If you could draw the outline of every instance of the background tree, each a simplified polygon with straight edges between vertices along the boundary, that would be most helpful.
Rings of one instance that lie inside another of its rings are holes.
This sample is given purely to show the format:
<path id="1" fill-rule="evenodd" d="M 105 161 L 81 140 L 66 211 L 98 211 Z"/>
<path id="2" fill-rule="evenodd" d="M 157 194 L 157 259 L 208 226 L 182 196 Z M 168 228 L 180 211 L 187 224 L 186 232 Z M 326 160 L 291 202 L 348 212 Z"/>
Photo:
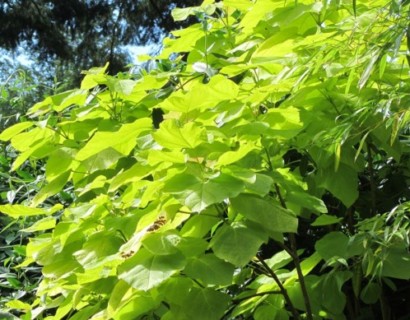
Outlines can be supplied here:
<path id="1" fill-rule="evenodd" d="M 102 65 L 106 62 L 110 63 L 109 72 L 115 73 L 123 69 L 129 61 L 124 45 L 143 45 L 157 42 L 163 34 L 182 26 L 170 19 L 170 10 L 176 6 L 186 6 L 198 4 L 198 0 L 153 1 L 147 0 L 86 1 L 82 0 L 67 1 L 51 0 L 11 0 L 0 3 L 0 47 L 13 50 L 20 46 L 32 53 L 38 55 L 39 59 L 51 63 L 57 59 L 65 67 L 71 69 L 86 69 L 96 65 Z"/>

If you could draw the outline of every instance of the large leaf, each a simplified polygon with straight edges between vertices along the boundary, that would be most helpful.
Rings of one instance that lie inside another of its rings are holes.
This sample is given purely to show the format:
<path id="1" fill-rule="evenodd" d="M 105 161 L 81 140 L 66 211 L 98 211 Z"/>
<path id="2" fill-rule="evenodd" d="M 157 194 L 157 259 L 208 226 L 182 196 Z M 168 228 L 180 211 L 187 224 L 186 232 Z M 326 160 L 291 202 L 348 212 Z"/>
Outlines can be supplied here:
<path id="1" fill-rule="evenodd" d="M 218 165 L 221 166 L 229 165 L 238 161 L 244 157 L 250 152 L 255 149 L 255 146 L 251 144 L 242 144 L 238 149 L 238 150 L 233 151 L 229 151 L 220 156 L 218 160 Z"/>
<path id="2" fill-rule="evenodd" d="M 164 147 L 171 149 L 178 148 L 195 148 L 205 140 L 203 140 L 204 130 L 192 122 L 191 122 L 183 126 L 178 125 L 176 120 L 170 119 L 172 120 L 167 120 L 161 123 L 159 130 L 153 134 L 154 138 L 158 143 Z"/>
<path id="3" fill-rule="evenodd" d="M 388 252 L 383 262 L 381 274 L 386 277 L 390 277 L 398 279 L 409 280 L 410 278 L 410 256 L 407 250 L 400 248 L 396 248 L 392 247 Z"/>
<path id="4" fill-rule="evenodd" d="M 342 314 L 345 307 L 346 300 L 346 296 L 342 291 L 342 287 L 346 281 L 350 279 L 352 275 L 352 273 L 348 271 L 336 271 L 327 275 L 326 275 L 322 281 L 322 297 L 321 301 L 323 306 L 328 310 L 334 314 Z"/>
<path id="5" fill-rule="evenodd" d="M 150 129 L 152 125 L 151 119 L 147 118 L 142 118 L 131 123 L 122 125 L 118 131 L 112 132 L 97 132 L 80 151 L 76 154 L 76 160 L 82 161 L 110 147 L 123 154 L 124 155 L 128 155 L 135 146 L 137 142 L 136 138 L 138 137 L 140 133 Z"/>
<path id="6" fill-rule="evenodd" d="M 266 241 L 266 236 L 264 232 L 242 223 L 235 223 L 231 225 L 224 225 L 219 229 L 217 231 L 211 242 L 211 246 L 216 256 L 237 266 L 242 266 L 246 264 L 255 256 L 263 242 Z"/>
<path id="7" fill-rule="evenodd" d="M 52 214 L 62 209 L 64 207 L 60 204 L 57 204 L 54 206 L 50 208 L 38 208 L 30 207 L 23 205 L 14 205 L 9 204 L 5 205 L 1 205 L 0 208 L 0 212 L 15 218 L 27 216 L 48 215 Z"/>
<path id="8" fill-rule="evenodd" d="M 193 211 L 202 211 L 207 207 L 215 203 L 219 203 L 228 198 L 237 196 L 241 192 L 245 185 L 240 181 L 228 175 L 221 174 L 214 178 L 210 179 L 203 179 L 187 173 L 182 173 L 168 180 L 163 191 L 175 194 L 180 200 L 183 203 Z"/>
<path id="9" fill-rule="evenodd" d="M 46 217 L 42 219 L 37 221 L 32 225 L 30 227 L 23 229 L 19 230 L 22 232 L 31 232 L 42 231 L 54 228 L 56 224 L 56 218 L 52 217 Z"/>
<path id="10" fill-rule="evenodd" d="M 310 193 L 299 191 L 289 191 L 286 195 L 286 201 L 288 201 L 301 206 L 310 210 L 315 213 L 327 213 L 327 209 L 325 203 L 320 199 L 309 194 Z"/>
<path id="11" fill-rule="evenodd" d="M 184 270 L 188 276 L 200 281 L 208 285 L 229 285 L 232 281 L 234 270 L 234 266 L 218 258 L 212 254 L 207 254 L 199 258 L 194 259 L 189 262 Z"/>
<path id="12" fill-rule="evenodd" d="M 118 277 L 126 282 L 136 289 L 146 291 L 157 286 L 169 278 L 174 274 L 183 269 L 186 263 L 183 255 L 179 253 L 168 255 L 155 255 L 146 250 L 141 250 L 118 267 Z"/>
<path id="13" fill-rule="evenodd" d="M 335 172 L 332 167 L 324 171 L 318 176 L 318 181 L 320 181 L 321 185 L 331 192 L 333 195 L 341 200 L 345 206 L 349 207 L 355 202 L 359 195 L 358 188 L 358 181 L 357 172 L 353 168 L 346 165 L 342 163 L 340 163 L 339 169 Z"/>
<path id="14" fill-rule="evenodd" d="M 152 253 L 158 255 L 166 255 L 173 254 L 178 252 L 177 246 L 181 241 L 181 237 L 174 232 L 165 232 L 163 233 L 153 233 L 146 236 L 142 239 L 142 243 L 145 248 Z"/>
<path id="15" fill-rule="evenodd" d="M 153 168 L 147 165 L 142 165 L 139 163 L 137 163 L 127 170 L 116 175 L 112 181 L 110 185 L 109 191 L 111 192 L 114 191 L 123 185 L 129 184 L 130 182 L 134 182 L 140 180 L 151 172 Z"/>
<path id="16" fill-rule="evenodd" d="M 69 169 L 71 164 L 74 157 L 73 150 L 68 148 L 62 148 L 56 150 L 50 155 L 46 165 L 46 176 L 48 181 L 52 180 L 63 173 L 65 171 Z"/>
<path id="17" fill-rule="evenodd" d="M 316 242 L 315 247 L 316 250 L 320 255 L 323 259 L 328 260 L 335 258 L 341 258 L 348 259 L 348 245 L 349 239 L 346 235 L 341 232 L 331 232 L 326 234 L 323 238 Z"/>
<path id="18" fill-rule="evenodd" d="M 264 199 L 253 195 L 243 194 L 230 200 L 233 208 L 250 220 L 256 222 L 263 228 L 273 233 L 278 232 L 290 232 L 297 233 L 298 221 L 295 215 L 288 210 L 281 207 L 279 203 L 272 199 L 270 200 Z"/>
<path id="19" fill-rule="evenodd" d="M 183 306 L 183 312 L 187 315 L 189 319 L 208 320 L 221 319 L 228 305 L 230 298 L 228 295 L 212 289 L 206 288 L 197 288 L 193 287 L 188 294 L 185 299 Z"/>
<path id="20" fill-rule="evenodd" d="M 27 129 L 33 126 L 34 124 L 33 122 L 25 121 L 27 122 L 22 122 L 14 125 L 4 130 L 0 135 L 0 140 L 5 141 L 7 141 L 14 137 L 14 136 Z"/>
<path id="21" fill-rule="evenodd" d="M 120 305 L 118 309 L 113 312 L 113 320 L 125 320 L 132 319 L 141 315 L 151 310 L 158 306 L 159 302 L 154 299 L 149 293 L 141 292 L 142 293 L 135 294 L 130 298 L 126 299 L 126 301 L 121 305 Z"/>
<path id="22" fill-rule="evenodd" d="M 39 191 L 33 199 L 32 204 L 33 206 L 37 206 L 42 203 L 49 197 L 54 195 L 61 191 L 66 184 L 70 176 L 71 172 L 63 172 L 62 174 L 51 181 Z"/>
<path id="23" fill-rule="evenodd" d="M 122 243 L 122 239 L 118 237 L 113 233 L 101 232 L 97 232 L 92 235 L 85 243 L 81 250 L 77 251 L 73 254 L 77 261 L 86 269 L 90 269 L 96 267 L 111 255 L 117 254 Z"/>

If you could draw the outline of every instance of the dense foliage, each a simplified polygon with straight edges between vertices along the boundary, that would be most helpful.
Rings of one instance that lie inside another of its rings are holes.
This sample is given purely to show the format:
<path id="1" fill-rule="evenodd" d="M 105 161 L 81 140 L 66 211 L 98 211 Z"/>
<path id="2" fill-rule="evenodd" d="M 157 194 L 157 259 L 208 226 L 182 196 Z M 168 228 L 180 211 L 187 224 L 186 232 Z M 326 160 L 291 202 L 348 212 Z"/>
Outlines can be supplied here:
<path id="1" fill-rule="evenodd" d="M 39 219 L 27 230 L 34 237 L 20 250 L 27 258 L 18 266 L 26 267 L 36 263 L 42 266 L 42 278 L 32 304 L 16 299 L 6 303 L 9 312 L 20 312 L 21 319 L 259 319 L 398 319 L 410 314 L 409 196 L 409 74 L 407 34 L 409 4 L 395 1 L 331 1 L 227 0 L 220 2 L 206 1 L 200 6 L 172 11 L 177 22 L 194 15 L 200 21 L 176 32 L 164 41 L 164 51 L 155 58 L 155 67 L 135 75 L 120 74 L 115 77 L 106 74 L 106 67 L 88 70 L 79 88 L 46 98 L 32 107 L 26 120 L 4 131 L 0 136 L 19 152 L 11 169 L 17 170 L 29 162 L 42 169 L 40 190 L 18 204 L 1 205 L 0 210 L 8 216 Z"/>

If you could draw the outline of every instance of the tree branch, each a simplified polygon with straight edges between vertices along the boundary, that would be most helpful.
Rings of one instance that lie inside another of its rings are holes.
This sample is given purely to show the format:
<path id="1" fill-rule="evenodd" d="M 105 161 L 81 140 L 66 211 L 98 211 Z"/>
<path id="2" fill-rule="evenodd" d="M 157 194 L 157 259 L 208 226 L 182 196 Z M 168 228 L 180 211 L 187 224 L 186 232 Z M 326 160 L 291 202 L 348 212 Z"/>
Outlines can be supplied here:
<path id="1" fill-rule="evenodd" d="M 264 268 L 267 273 L 272 277 L 279 287 L 280 291 L 289 307 L 294 318 L 295 319 L 300 319 L 300 316 L 298 312 L 294 306 L 288 294 L 286 289 L 283 285 L 278 277 L 273 271 L 259 255 L 257 255 L 257 258 Z"/>
<path id="2" fill-rule="evenodd" d="M 278 290 L 274 291 L 269 291 L 257 293 L 249 295 L 249 296 L 237 299 L 233 299 L 232 301 L 236 304 L 237 304 L 243 301 L 257 296 L 261 296 L 273 294 L 282 294 L 282 291 Z"/>
<path id="3" fill-rule="evenodd" d="M 290 239 L 291 250 L 287 252 L 291 255 L 294 262 L 301 288 L 303 296 L 306 309 L 307 317 L 308 320 L 313 320 L 313 316 L 309 297 L 304 279 L 304 276 L 302 271 L 299 257 L 297 253 L 297 245 L 295 236 L 293 233 L 289 233 L 289 241 Z M 275 190 L 281 204 L 284 209 L 287 209 L 287 207 L 283 197 L 282 197 L 279 186 L 275 182 Z M 285 250 L 287 248 L 285 245 Z M 289 253 L 292 252 L 293 254 Z"/>

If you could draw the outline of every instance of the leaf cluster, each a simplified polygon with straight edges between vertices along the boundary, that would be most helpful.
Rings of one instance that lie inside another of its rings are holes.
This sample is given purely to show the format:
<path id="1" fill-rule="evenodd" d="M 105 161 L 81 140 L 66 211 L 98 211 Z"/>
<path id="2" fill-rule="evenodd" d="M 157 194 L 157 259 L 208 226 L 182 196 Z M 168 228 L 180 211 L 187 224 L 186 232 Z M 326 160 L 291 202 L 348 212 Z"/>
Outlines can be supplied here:
<path id="1" fill-rule="evenodd" d="M 201 6 L 173 10 L 173 18 L 178 21 L 195 16 L 199 21 L 165 39 L 163 52 L 154 58 L 156 66 L 136 74 L 106 75 L 107 66 L 88 70 L 79 88 L 48 97 L 31 108 L 27 119 L 2 132 L 1 138 L 19 152 L 10 169 L 17 170 L 28 161 L 44 164 L 44 184 L 26 203 L 2 205 L 0 211 L 12 217 L 39 217 L 29 231 L 37 233 L 26 246 L 26 260 L 19 265 L 41 264 L 43 277 L 37 291 L 38 298 L 30 305 L 21 306 L 17 300 L 6 304 L 11 309 L 21 309 L 23 318 L 82 319 L 280 319 L 353 319 L 361 317 L 391 319 L 406 311 L 408 288 L 399 289 L 409 278 L 408 190 L 409 132 L 407 38 L 407 4 L 384 1 L 357 1 L 348 5 L 335 1 L 307 1 L 287 2 L 271 0 L 250 1 L 226 0 L 222 2 L 205 1 Z"/>

